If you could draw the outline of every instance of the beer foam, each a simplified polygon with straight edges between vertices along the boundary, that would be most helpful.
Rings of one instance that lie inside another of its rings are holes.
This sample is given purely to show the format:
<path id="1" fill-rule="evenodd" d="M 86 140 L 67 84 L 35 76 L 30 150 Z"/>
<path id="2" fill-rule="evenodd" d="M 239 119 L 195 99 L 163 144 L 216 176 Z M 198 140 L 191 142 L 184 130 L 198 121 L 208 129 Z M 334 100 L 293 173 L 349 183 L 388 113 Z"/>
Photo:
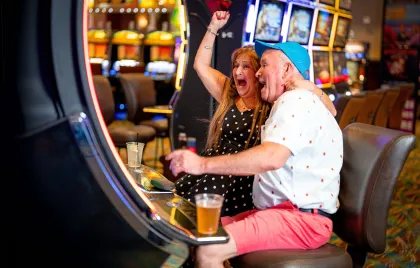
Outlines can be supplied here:
<path id="1" fill-rule="evenodd" d="M 222 202 L 221 202 L 217 200 L 199 200 L 196 202 L 196 206 L 208 208 L 220 208 L 222 206 Z"/>

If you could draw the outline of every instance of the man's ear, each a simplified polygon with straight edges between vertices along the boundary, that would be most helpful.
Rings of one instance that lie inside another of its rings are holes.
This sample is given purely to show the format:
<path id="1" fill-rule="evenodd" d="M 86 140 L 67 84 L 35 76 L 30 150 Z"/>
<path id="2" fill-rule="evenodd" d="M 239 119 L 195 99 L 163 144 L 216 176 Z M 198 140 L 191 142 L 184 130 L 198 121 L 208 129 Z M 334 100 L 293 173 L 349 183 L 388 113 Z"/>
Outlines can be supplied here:
<path id="1" fill-rule="evenodd" d="M 293 67 L 290 62 L 285 62 L 287 63 L 284 63 L 283 79 L 288 80 L 293 74 Z"/>

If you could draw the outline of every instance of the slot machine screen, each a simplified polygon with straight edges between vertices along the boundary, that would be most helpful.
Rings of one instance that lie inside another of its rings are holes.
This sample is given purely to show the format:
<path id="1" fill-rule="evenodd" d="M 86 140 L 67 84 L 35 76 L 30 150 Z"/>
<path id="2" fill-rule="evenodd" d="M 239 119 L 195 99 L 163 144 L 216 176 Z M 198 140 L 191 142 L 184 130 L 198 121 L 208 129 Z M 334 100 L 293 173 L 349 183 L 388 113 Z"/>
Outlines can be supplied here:
<path id="1" fill-rule="evenodd" d="M 314 10 L 313 9 L 297 5 L 293 5 L 292 7 L 290 21 L 288 30 L 287 41 L 293 41 L 298 43 L 302 45 L 308 45 L 311 29 Z"/>
<path id="2" fill-rule="evenodd" d="M 262 1 L 260 4 L 257 19 L 255 31 L 254 40 L 258 40 L 268 42 L 280 42 L 281 36 L 281 30 L 283 17 L 285 8 L 285 2 L 280 2 Z"/>
<path id="3" fill-rule="evenodd" d="M 341 9 L 347 10 L 350 11 L 351 9 L 351 5 L 352 1 L 350 0 L 340 0 L 339 7 Z"/>
<path id="4" fill-rule="evenodd" d="M 314 76 L 314 80 L 315 84 L 320 85 L 327 84 L 331 83 L 330 64 L 329 55 L 331 54 L 327 51 L 313 51 L 313 60 Z"/>
<path id="5" fill-rule="evenodd" d="M 337 27 L 335 35 L 334 43 L 334 47 L 345 47 L 347 39 L 349 33 L 350 25 L 350 21 L 352 21 L 348 18 L 342 17 L 339 16 L 337 22 Z"/>
<path id="6" fill-rule="evenodd" d="M 343 82 L 348 80 L 347 61 L 345 54 L 345 52 L 334 52 L 332 53 L 333 61 L 333 77 L 334 83 L 336 83 Z"/>
<path id="7" fill-rule="evenodd" d="M 318 2 L 324 4 L 329 5 L 335 7 L 335 0 L 321 0 Z"/>
<path id="8" fill-rule="evenodd" d="M 352 61 L 348 60 L 350 61 L 347 61 L 347 68 L 348 76 L 351 81 L 355 82 L 359 80 L 359 62 Z"/>
<path id="9" fill-rule="evenodd" d="M 313 45 L 318 46 L 328 46 L 329 44 L 332 27 L 334 15 L 331 13 L 326 11 L 320 10 L 318 14 L 315 31 L 313 43 Z"/>

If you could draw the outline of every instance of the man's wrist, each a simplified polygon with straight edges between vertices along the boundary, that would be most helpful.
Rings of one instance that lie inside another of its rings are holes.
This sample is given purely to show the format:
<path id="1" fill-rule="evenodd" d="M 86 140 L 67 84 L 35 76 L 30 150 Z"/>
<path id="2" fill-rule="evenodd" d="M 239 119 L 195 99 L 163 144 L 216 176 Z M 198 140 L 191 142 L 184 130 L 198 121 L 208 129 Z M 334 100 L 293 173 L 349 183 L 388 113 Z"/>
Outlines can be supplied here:
<path id="1" fill-rule="evenodd" d="M 208 158 L 206 157 L 201 157 L 201 163 L 200 167 L 201 171 L 200 169 L 201 173 L 200 171 L 201 174 L 207 173 L 208 167 Z"/>

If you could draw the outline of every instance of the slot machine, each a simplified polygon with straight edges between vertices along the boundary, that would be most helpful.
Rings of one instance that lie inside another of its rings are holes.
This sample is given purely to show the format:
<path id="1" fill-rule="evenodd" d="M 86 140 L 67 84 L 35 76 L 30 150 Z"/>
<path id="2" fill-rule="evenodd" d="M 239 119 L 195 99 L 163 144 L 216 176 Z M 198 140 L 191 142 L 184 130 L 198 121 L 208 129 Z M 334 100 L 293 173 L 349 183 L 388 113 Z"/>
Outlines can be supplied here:
<path id="1" fill-rule="evenodd" d="M 357 92 L 360 92 L 364 90 L 364 85 L 366 81 L 365 71 L 367 66 L 366 56 L 368 48 L 368 44 L 356 41 L 357 40 L 349 40 L 345 47 L 345 52 L 347 61 L 348 81 L 351 90 L 353 94 Z"/>
<path id="2" fill-rule="evenodd" d="M 350 87 L 348 81 L 348 76 L 347 61 L 345 53 L 345 48 L 350 30 L 351 20 L 351 15 L 340 12 L 336 13 L 336 25 L 334 33 L 333 41 L 332 48 L 333 46 L 332 55 L 332 64 L 333 82 L 336 89 L 339 94 L 351 95 Z"/>
<path id="3" fill-rule="evenodd" d="M 3 25 L 2 30 L 8 35 L 7 52 L 3 60 L 9 67 L 6 73 L 10 87 L 6 97 L 13 103 L 14 115 L 13 121 L 20 126 L 12 129 L 12 156 L 8 159 L 12 164 L 7 167 L 14 175 L 13 191 L 16 195 L 13 204 L 14 213 L 13 226 L 14 257 L 10 259 L 12 267 L 24 267 L 40 265 L 44 267 L 143 267 L 147 268 L 162 267 L 180 267 L 189 255 L 189 246 L 194 246 L 228 242 L 228 237 L 221 227 L 215 235 L 200 235 L 197 230 L 195 208 L 192 204 L 179 198 L 170 190 L 160 191 L 143 182 L 144 179 L 161 178 L 159 173 L 145 166 L 139 174 L 133 171 L 121 160 L 110 136 L 102 113 L 90 69 L 87 24 L 87 1 L 62 0 L 58 1 L 19 0 L 2 7 L 2 12 L 9 14 L 23 5 L 28 8 L 13 15 L 17 23 Z M 22 35 L 22 32 L 31 32 L 31 35 Z M 49 45 L 40 47 L 40 42 Z M 26 257 L 19 257 L 23 251 Z"/>
<path id="4" fill-rule="evenodd" d="M 182 43 L 180 48 L 181 54 L 179 62 L 185 64 L 185 68 L 181 73 L 177 73 L 176 92 L 176 103 L 172 110 L 170 136 L 173 149 L 181 147 L 178 141 L 179 134 L 185 133 L 188 137 L 192 137 L 196 139 L 196 149 L 198 153 L 204 149 L 207 136 L 208 124 L 214 113 L 216 103 L 204 86 L 193 67 L 195 56 L 213 14 L 217 10 L 230 11 L 230 18 L 227 24 L 220 30 L 215 42 L 213 51 L 212 66 L 227 76 L 230 76 L 231 68 L 231 56 L 235 49 L 240 48 L 243 44 L 244 28 L 248 5 L 248 1 L 244 0 L 229 1 L 213 0 L 202 1 L 194 0 L 184 0 L 186 8 L 185 15 L 189 23 L 189 31 L 181 31 L 181 38 L 188 41 Z"/>

